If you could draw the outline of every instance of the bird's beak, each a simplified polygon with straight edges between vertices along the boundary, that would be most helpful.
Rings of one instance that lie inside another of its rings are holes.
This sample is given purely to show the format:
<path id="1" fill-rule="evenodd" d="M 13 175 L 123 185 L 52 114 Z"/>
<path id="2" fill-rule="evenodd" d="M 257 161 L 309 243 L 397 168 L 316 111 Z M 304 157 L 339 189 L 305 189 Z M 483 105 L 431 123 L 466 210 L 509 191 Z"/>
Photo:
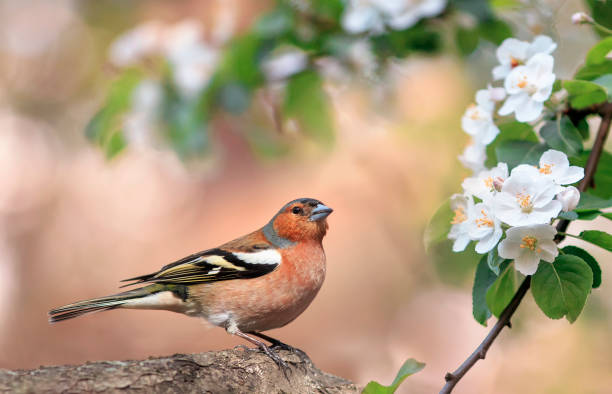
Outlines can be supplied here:
<path id="1" fill-rule="evenodd" d="M 325 219 L 328 215 L 332 213 L 333 211 L 332 209 L 323 204 L 318 204 L 312 211 L 309 218 L 310 221 L 317 221 Z"/>

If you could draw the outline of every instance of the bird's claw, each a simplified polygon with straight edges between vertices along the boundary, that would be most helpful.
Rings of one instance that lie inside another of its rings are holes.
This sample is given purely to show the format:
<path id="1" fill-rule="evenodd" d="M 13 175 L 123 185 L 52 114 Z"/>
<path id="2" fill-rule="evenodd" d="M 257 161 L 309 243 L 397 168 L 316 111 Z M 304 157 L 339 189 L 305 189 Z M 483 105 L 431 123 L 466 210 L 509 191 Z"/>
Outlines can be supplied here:
<path id="1" fill-rule="evenodd" d="M 292 372 L 292 371 L 289 365 L 277 354 L 269 348 L 266 346 L 259 347 L 267 356 L 271 358 L 283 373 L 283 374 L 287 380 L 289 380 L 289 376 Z"/>

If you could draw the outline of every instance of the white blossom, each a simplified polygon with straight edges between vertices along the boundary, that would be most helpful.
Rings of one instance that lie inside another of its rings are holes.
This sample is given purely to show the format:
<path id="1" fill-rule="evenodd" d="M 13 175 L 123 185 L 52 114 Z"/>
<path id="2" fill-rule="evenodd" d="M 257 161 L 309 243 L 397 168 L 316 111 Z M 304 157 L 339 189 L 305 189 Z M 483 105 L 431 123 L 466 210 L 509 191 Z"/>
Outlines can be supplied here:
<path id="1" fill-rule="evenodd" d="M 558 254 L 557 246 L 553 241 L 556 231 L 553 226 L 546 224 L 539 224 L 535 225 L 520 227 L 512 227 L 506 231 L 506 238 L 500 242 L 498 249 L 498 253 L 500 257 L 514 260 L 516 269 L 525 275 L 533 275 L 537 270 L 540 260 L 552 263 Z"/>
<path id="2" fill-rule="evenodd" d="M 124 33 L 115 40 L 111 45 L 109 49 L 109 59 L 115 66 L 124 67 L 132 65 L 141 61 L 145 58 L 158 52 L 162 43 L 163 31 L 163 25 L 159 22 L 155 21 L 151 21 L 140 25 Z"/>
<path id="3" fill-rule="evenodd" d="M 384 19 L 380 9 L 376 0 L 350 0 L 347 5 L 344 13 L 342 16 L 342 26 L 347 32 L 355 34 L 370 32 L 375 34 L 384 31 Z"/>
<path id="4" fill-rule="evenodd" d="M 276 54 L 265 60 L 262 64 L 262 69 L 268 80 L 281 80 L 289 77 L 305 69 L 308 63 L 308 57 L 303 51 L 296 49 L 291 49 L 278 54 Z"/>
<path id="5" fill-rule="evenodd" d="M 490 207 L 486 204 L 481 202 L 474 205 L 473 209 L 468 221 L 468 234 L 470 239 L 478 241 L 476 244 L 475 249 L 477 253 L 482 254 L 486 253 L 495 247 L 501 238 L 503 233 L 499 219 L 496 218 Z"/>
<path id="6" fill-rule="evenodd" d="M 508 168 L 506 163 L 501 162 L 495 167 L 491 169 L 482 171 L 475 176 L 467 178 L 463 181 L 462 186 L 466 194 L 467 193 L 473 195 L 486 202 L 490 201 L 501 189 L 501 187 L 508 176 Z"/>
<path id="7" fill-rule="evenodd" d="M 454 216 L 451 222 L 451 228 L 448 235 L 449 239 L 454 240 L 453 247 L 454 252 L 464 251 L 470 241 L 470 237 L 468 233 L 469 229 L 469 217 L 472 212 L 473 204 L 473 199 L 469 196 L 458 194 L 454 194 L 450 200 L 450 206 L 454 213 Z"/>
<path id="8" fill-rule="evenodd" d="M 463 152 L 458 158 L 461 163 L 467 168 L 472 170 L 475 174 L 485 169 L 484 163 L 486 159 L 486 147 L 483 145 L 476 142 L 473 142 L 467 146 Z"/>
<path id="9" fill-rule="evenodd" d="M 501 191 L 494 196 L 493 201 L 496 216 L 502 221 L 511 226 L 523 226 L 547 223 L 553 218 L 557 216 L 561 210 L 561 203 L 553 199 L 557 191 L 557 186 L 550 178 L 542 177 L 536 167 L 525 165 L 520 165 L 513 169 L 510 176 L 503 184 Z"/>
<path id="10" fill-rule="evenodd" d="M 552 71 L 554 62 L 552 56 L 544 54 L 537 54 L 529 59 L 526 65 L 514 68 L 506 78 L 504 84 L 506 90 L 509 95 L 505 102 L 498 112 L 501 115 L 508 115 L 514 112 L 517 120 L 521 122 L 528 122 L 537 119 L 540 115 L 543 108 L 543 104 L 550 96 L 555 79 L 555 75 Z"/>
<path id="11" fill-rule="evenodd" d="M 154 133 L 157 125 L 157 117 L 162 102 L 163 94 L 163 89 L 159 82 L 154 80 L 146 79 L 138 84 L 132 93 L 130 110 L 124 117 L 123 122 L 126 138 L 131 145 L 138 147 L 145 147 L 151 145 L 155 137 Z"/>
<path id="12" fill-rule="evenodd" d="M 473 137 L 475 141 L 482 145 L 489 145 L 496 137 L 500 131 L 494 122 L 492 117 L 492 113 L 486 108 L 479 105 L 473 104 L 468 107 L 461 120 L 462 128 L 465 132 Z"/>
<path id="13" fill-rule="evenodd" d="M 401 30 L 406 29 L 416 24 L 420 19 L 435 16 L 441 13 L 446 7 L 447 0 L 349 0 L 341 21 L 343 27 L 347 32 L 355 34 L 367 32 L 374 34 L 378 34 L 384 31 L 386 25 L 395 30 Z"/>
<path id="14" fill-rule="evenodd" d="M 193 20 L 186 20 L 175 25 L 167 29 L 164 39 L 164 44 L 163 53 L 168 59 L 173 69 L 173 80 L 179 92 L 185 97 L 190 98 L 194 96 L 202 90 L 210 79 L 219 59 L 219 55 L 218 51 L 204 42 L 202 37 L 203 33 L 203 28 L 200 22 Z"/>
<path id="15" fill-rule="evenodd" d="M 582 167 L 574 166 L 570 166 L 568 158 L 566 154 L 560 151 L 550 149 L 543 153 L 539 161 L 539 171 L 543 176 L 551 179 L 558 185 L 567 185 L 580 181 L 584 176 L 584 170 Z M 558 188 L 559 192 L 562 188 Z"/>
<path id="16" fill-rule="evenodd" d="M 417 23 L 420 19 L 435 16 L 441 13 L 446 7 L 447 0 L 381 0 L 380 4 L 385 6 L 388 19 L 387 24 L 392 28 L 396 30 L 402 30 L 411 27 Z"/>
<path id="17" fill-rule="evenodd" d="M 563 188 L 563 190 L 556 195 L 557 200 L 561 202 L 563 211 L 566 212 L 572 211 L 578 205 L 580 198 L 580 193 L 578 189 L 573 186 Z"/>
<path id="18" fill-rule="evenodd" d="M 497 49 L 496 54 L 498 60 L 500 64 L 493 69 L 493 75 L 495 80 L 504 79 L 514 68 L 527 63 L 529 59 L 537 54 L 550 54 L 556 49 L 557 45 L 549 36 L 540 35 L 535 37 L 534 41 L 530 43 L 513 38 L 506 39 Z"/>

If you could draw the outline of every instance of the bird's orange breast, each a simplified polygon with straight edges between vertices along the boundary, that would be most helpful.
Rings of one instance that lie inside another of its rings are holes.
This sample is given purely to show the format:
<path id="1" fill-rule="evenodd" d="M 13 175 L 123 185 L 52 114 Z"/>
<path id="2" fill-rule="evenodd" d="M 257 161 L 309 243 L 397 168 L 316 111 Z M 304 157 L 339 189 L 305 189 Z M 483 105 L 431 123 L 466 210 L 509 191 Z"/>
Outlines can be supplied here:
<path id="1" fill-rule="evenodd" d="M 194 286 L 191 296 L 198 306 L 198 312 L 214 324 L 224 326 L 234 324 L 243 332 L 267 330 L 284 326 L 302 313 L 312 301 L 321 287 L 325 277 L 325 255 L 320 241 L 300 242 L 292 247 L 278 250 L 282 256 L 281 265 L 274 271 L 261 277 L 250 279 L 232 280 Z"/>

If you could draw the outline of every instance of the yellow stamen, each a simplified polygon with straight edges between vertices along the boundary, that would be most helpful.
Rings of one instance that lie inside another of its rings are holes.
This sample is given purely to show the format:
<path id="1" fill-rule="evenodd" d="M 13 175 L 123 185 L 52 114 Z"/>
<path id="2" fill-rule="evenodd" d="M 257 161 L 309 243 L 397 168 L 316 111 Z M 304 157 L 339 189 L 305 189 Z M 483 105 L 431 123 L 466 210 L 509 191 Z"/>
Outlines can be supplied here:
<path id="1" fill-rule="evenodd" d="M 525 248 L 529 249 L 533 251 L 536 251 L 537 244 L 538 242 L 536 238 L 530 236 L 526 236 L 522 238 L 522 242 L 523 242 L 520 246 L 520 248 Z M 538 253 L 542 250 L 538 248 L 537 251 Z"/>
<path id="2" fill-rule="evenodd" d="M 512 68 L 517 67 L 520 63 L 520 61 L 513 57 L 511 57 L 511 59 L 510 64 Z"/>
<path id="3" fill-rule="evenodd" d="M 552 170 L 551 169 L 554 164 L 544 164 L 539 170 L 540 173 L 545 174 L 551 174 Z"/>
<path id="4" fill-rule="evenodd" d="M 527 194 L 518 193 L 516 196 L 517 201 L 521 207 L 522 211 L 527 213 L 531 212 L 533 208 L 533 204 L 531 200 L 531 195 Z"/>
<path id="5" fill-rule="evenodd" d="M 526 87 L 527 83 L 526 79 L 524 79 L 520 81 L 517 85 L 521 89 Z"/>
<path id="6" fill-rule="evenodd" d="M 492 189 L 494 185 L 494 181 L 492 177 L 489 177 L 484 180 L 484 182 L 485 186 L 490 189 Z"/>
<path id="7" fill-rule="evenodd" d="M 494 223 L 492 219 L 489 218 L 484 210 L 481 210 L 482 218 L 479 218 L 475 219 L 475 222 L 479 228 L 484 226 L 493 227 L 494 227 Z"/>
<path id="8" fill-rule="evenodd" d="M 454 210 L 454 217 L 452 221 L 451 220 L 451 224 L 458 224 L 463 222 L 468 219 L 467 218 L 466 214 L 465 216 L 465 211 L 463 207 L 458 207 L 458 208 Z"/>

